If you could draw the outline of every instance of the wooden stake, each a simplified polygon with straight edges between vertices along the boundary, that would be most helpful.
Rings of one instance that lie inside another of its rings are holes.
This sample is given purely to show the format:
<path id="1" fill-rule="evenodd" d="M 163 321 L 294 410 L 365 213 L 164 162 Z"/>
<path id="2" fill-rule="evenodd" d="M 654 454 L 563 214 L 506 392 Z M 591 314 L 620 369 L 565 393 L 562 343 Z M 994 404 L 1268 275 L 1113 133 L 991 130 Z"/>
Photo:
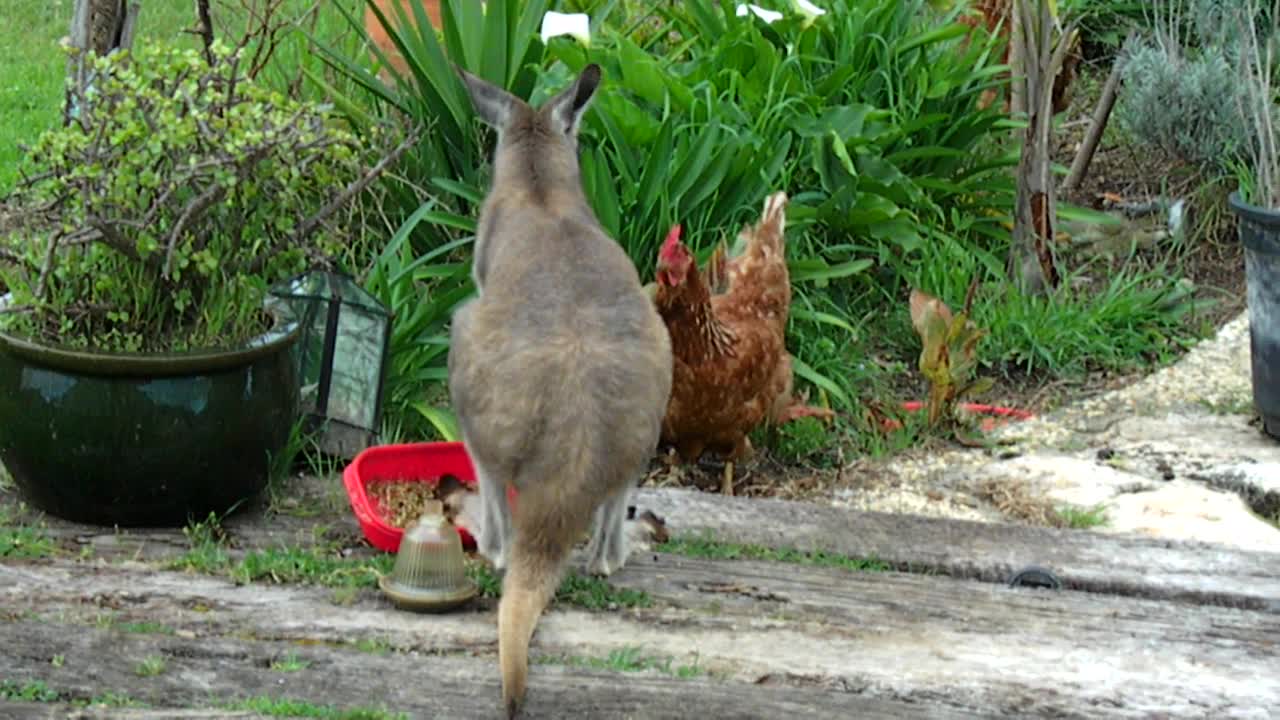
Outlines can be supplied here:
<path id="1" fill-rule="evenodd" d="M 1121 61 L 1117 59 L 1114 63 L 1082 143 L 1073 160 L 1069 173 L 1062 186 L 1063 191 L 1074 190 L 1086 175 L 1101 138 L 1104 133 L 1117 98 L 1122 69 Z M 1136 36 L 1131 30 L 1125 45 Z"/>

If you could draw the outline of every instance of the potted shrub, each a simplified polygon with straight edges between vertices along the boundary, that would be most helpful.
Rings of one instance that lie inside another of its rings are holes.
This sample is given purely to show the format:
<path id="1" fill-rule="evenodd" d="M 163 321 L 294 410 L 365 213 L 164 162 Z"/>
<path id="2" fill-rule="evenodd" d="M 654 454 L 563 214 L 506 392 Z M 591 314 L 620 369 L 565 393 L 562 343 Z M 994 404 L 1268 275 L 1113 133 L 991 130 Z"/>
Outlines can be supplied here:
<path id="1" fill-rule="evenodd" d="M 225 513 L 265 487 L 272 458 L 283 450 L 298 416 L 297 368 L 292 352 L 302 321 L 270 302 L 270 286 L 322 260 L 337 248 L 323 219 L 357 195 L 378 169 L 363 171 L 360 141 L 338 126 L 325 107 L 288 98 L 247 77 L 238 53 L 215 41 L 202 52 L 157 44 L 87 60 L 94 78 L 88 91 L 73 91 L 73 120 L 44 134 L 29 151 L 17 198 L 28 220 L 0 252 L 0 279 L 7 291 L 0 300 L 0 459 L 31 503 L 54 515 L 78 521 L 125 525 L 177 524 L 212 511 Z"/>
<path id="2" fill-rule="evenodd" d="M 1240 77 L 1238 104 L 1246 130 L 1248 161 L 1239 172 L 1240 188 L 1230 196 L 1230 204 L 1238 219 L 1238 232 L 1245 249 L 1247 300 L 1249 315 L 1253 398 L 1267 433 L 1280 439 L 1280 167 L 1277 88 L 1272 75 L 1277 70 L 1276 44 L 1280 42 L 1280 2 L 1275 3 L 1268 13 L 1262 13 L 1252 0 L 1247 2 L 1239 19 L 1240 37 L 1239 59 Z M 1259 26 L 1270 27 L 1270 32 L 1260 31 Z"/>

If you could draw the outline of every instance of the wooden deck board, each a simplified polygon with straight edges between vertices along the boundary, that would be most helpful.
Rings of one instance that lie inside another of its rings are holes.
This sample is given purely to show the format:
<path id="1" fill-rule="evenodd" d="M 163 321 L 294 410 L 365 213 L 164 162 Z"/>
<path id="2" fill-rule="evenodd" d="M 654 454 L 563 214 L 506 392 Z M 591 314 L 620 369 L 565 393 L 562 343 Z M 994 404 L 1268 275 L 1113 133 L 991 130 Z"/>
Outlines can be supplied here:
<path id="1" fill-rule="evenodd" d="M 534 654 L 598 658 L 633 647 L 648 655 L 673 658 L 674 665 L 695 664 L 745 688 L 760 682 L 809 683 L 946 708 L 1035 715 L 1133 717 L 1199 717 L 1209 707 L 1220 717 L 1264 717 L 1257 710 L 1280 705 L 1280 616 L 1270 613 L 1066 591 L 1016 590 L 983 582 L 898 573 L 871 573 L 763 562 L 713 561 L 643 554 L 612 579 L 619 586 L 645 589 L 658 603 L 653 609 L 594 613 L 558 606 L 544 617 L 534 643 Z M 449 615 L 424 617 L 398 612 L 373 591 L 362 594 L 351 606 L 336 606 L 325 589 L 293 586 L 236 586 L 215 578 L 127 569 L 48 566 L 0 567 L 0 602 L 22 613 L 88 624 L 105 611 L 118 619 L 162 623 L 194 638 L 250 637 L 280 641 L 335 642 L 376 639 L 408 652 L 458 653 L 488 656 L 491 670 L 496 637 L 491 605 Z M 543 669 L 535 668 L 534 688 Z"/>
<path id="2" fill-rule="evenodd" d="M 347 648 L 300 646 L 294 643 L 205 637 L 195 642 L 160 635 L 142 636 L 74 626 L 20 621 L 0 625 L 0 644 L 21 650 L 0 656 L 0 676 L 19 681 L 38 678 L 54 691 L 87 698 L 107 688 L 127 688 L 132 699 L 162 707 L 213 706 L 253 697 L 287 698 L 344 709 L 371 707 L 406 713 L 409 718 L 491 719 L 497 716 L 499 692 L 496 665 L 491 659 L 457 656 L 370 654 Z M 709 679 L 681 679 L 637 673 L 620 674 L 576 668 L 537 666 L 525 718 L 648 718 L 673 720 L 694 717 L 739 718 L 836 717 L 960 719 L 983 716 L 941 706 L 928 706 L 819 688 L 784 688 L 720 682 Z M 309 666 L 293 672 L 273 672 L 268 667 L 288 652 Z M 164 657 L 165 671 L 142 678 L 133 669 L 147 657 Z M 48 660 L 55 653 L 66 658 L 62 668 L 53 668 Z M 120 711 L 98 717 L 128 718 Z"/>
<path id="3" fill-rule="evenodd" d="M 1005 582 L 1018 570 L 1031 564 L 1049 567 L 1067 587 L 1092 592 L 1177 600 L 1280 612 L 1280 554 L 1237 550 L 1213 545 L 1035 527 L 850 510 L 823 505 L 769 499 L 725 497 L 687 490 L 643 488 L 635 494 L 634 505 L 660 515 L 674 535 L 712 534 L 718 540 L 876 558 L 900 568 L 992 582 Z"/>

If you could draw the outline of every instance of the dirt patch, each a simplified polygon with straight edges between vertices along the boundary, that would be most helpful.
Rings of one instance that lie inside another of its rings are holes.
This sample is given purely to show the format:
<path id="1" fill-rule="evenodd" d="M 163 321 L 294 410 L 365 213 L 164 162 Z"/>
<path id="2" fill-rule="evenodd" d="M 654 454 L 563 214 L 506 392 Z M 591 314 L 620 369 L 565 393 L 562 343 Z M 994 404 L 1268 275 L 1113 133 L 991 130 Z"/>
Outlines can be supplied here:
<path id="1" fill-rule="evenodd" d="M 1026 480 L 1013 480 L 1006 478 L 987 478 L 979 481 L 975 489 L 976 496 L 989 503 L 1004 516 L 1034 525 L 1049 527 L 1062 527 L 1064 524 L 1061 517 L 1050 500 L 1041 493 L 1036 492 Z"/>
<path id="2" fill-rule="evenodd" d="M 1137 143 L 1126 135 L 1114 111 L 1083 182 L 1061 199 L 1079 206 L 1106 212 L 1121 204 L 1140 205 L 1164 198 L 1171 202 L 1180 199 L 1186 201 L 1188 240 L 1180 246 L 1161 244 L 1140 250 L 1134 257 L 1114 260 L 1110 268 L 1117 271 L 1123 265 L 1151 268 L 1169 262 L 1196 286 L 1196 299 L 1214 304 L 1189 322 L 1216 329 L 1244 308 L 1243 250 L 1236 236 L 1235 223 L 1226 203 L 1229 185 L 1226 181 L 1215 182 L 1185 161 Z M 1083 65 L 1077 90 L 1068 109 L 1058 118 L 1053 155 L 1054 161 L 1069 167 L 1088 127 L 1112 61 L 1108 59 Z"/>

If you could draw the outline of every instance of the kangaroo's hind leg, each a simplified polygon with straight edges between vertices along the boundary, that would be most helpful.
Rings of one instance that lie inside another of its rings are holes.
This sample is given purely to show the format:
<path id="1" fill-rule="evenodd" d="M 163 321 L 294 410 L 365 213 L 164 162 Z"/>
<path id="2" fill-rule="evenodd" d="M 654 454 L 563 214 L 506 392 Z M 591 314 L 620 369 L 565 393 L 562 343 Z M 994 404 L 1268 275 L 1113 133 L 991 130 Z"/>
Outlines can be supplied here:
<path id="1" fill-rule="evenodd" d="M 609 497 L 596 509 L 593 520 L 591 539 L 587 552 L 587 571 L 593 575 L 607 576 L 623 567 L 627 561 L 629 551 L 624 524 L 627 506 L 631 495 L 631 487 L 629 483 Z"/>
<path id="2" fill-rule="evenodd" d="M 477 550 L 492 563 L 495 569 L 501 570 L 506 567 L 511 544 L 512 526 L 511 512 L 508 502 L 506 484 L 494 473 L 492 468 L 484 468 L 473 456 L 473 466 L 476 472 L 482 509 L 482 523 L 477 541 Z"/>

